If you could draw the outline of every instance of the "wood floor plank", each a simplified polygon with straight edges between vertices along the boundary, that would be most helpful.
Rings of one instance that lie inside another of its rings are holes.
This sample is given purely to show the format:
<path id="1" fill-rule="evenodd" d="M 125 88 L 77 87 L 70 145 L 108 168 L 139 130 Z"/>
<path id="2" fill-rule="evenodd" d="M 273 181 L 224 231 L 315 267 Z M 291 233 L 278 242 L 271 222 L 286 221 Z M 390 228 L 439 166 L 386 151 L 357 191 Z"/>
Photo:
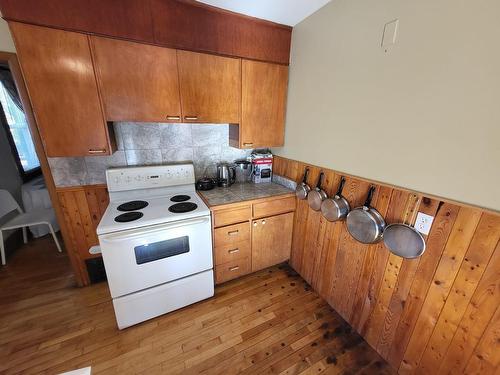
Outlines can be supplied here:
<path id="1" fill-rule="evenodd" d="M 106 282 L 81 289 L 76 287 L 67 257 L 57 252 L 50 237 L 32 241 L 14 254 L 5 268 L 0 270 L 0 372 L 7 374 L 55 374 L 92 365 L 92 374 L 208 374 L 301 373 L 308 374 L 325 373 L 329 370 L 380 373 L 379 369 L 388 366 L 310 286 L 307 282 L 287 265 L 272 267 L 216 287 L 215 297 L 121 331 L 117 329 L 112 304 Z M 335 364 L 331 356 L 338 356 L 339 361 Z M 372 363 L 381 363 L 378 368 Z"/>

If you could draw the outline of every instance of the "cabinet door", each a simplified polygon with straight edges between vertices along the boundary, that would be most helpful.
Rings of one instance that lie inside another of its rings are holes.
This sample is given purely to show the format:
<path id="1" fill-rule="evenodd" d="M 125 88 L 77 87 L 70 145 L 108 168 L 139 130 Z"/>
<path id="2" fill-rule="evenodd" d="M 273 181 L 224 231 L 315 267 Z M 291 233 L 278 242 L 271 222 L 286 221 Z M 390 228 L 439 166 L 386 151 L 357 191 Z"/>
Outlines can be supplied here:
<path id="1" fill-rule="evenodd" d="M 108 132 L 101 105 L 93 66 L 88 36 L 76 33 L 11 22 L 10 26 L 16 43 L 16 48 L 44 146 L 48 156 L 80 156 L 112 153 Z"/>
<path id="2" fill-rule="evenodd" d="M 281 146 L 284 144 L 284 129 L 286 102 L 288 75 L 288 66 L 246 60 L 242 60 L 242 113 L 239 134 L 239 142 L 235 146 L 243 148 L 247 148 Z"/>
<path id="3" fill-rule="evenodd" d="M 177 50 L 178 58 L 182 108 L 184 122 L 219 123 L 239 123 L 240 119 L 241 85 L 241 61 L 237 59 Z"/>
<path id="4" fill-rule="evenodd" d="M 252 272 L 286 261 L 290 258 L 294 212 L 284 214 L 251 221 L 252 223 Z"/>
<path id="5" fill-rule="evenodd" d="M 181 118 L 181 111 L 176 51 L 171 49 L 100 37 L 92 37 L 92 44 L 95 57 L 96 70 L 103 100 L 106 117 L 107 121 L 179 122 Z"/>

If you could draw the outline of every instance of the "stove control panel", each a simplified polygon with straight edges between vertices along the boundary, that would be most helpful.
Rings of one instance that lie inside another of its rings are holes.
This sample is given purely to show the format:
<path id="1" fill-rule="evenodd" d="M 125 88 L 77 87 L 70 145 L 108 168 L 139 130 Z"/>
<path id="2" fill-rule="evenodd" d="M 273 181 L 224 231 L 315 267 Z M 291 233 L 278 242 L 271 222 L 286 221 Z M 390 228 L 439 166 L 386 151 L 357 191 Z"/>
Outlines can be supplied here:
<path id="1" fill-rule="evenodd" d="M 191 184 L 195 184 L 194 168 L 192 164 L 176 164 L 174 165 L 148 166 L 107 169 L 106 174 L 106 179 L 109 192 L 112 192 L 132 190 L 175 186 Z"/>

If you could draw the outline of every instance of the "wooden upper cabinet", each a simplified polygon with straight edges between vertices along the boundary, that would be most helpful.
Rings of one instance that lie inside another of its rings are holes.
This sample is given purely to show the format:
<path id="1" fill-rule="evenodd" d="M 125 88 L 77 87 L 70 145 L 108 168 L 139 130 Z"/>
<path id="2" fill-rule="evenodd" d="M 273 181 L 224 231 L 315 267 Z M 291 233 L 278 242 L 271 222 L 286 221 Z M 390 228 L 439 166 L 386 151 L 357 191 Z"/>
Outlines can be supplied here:
<path id="1" fill-rule="evenodd" d="M 100 101 L 92 60 L 88 36 L 76 33 L 17 23 L 10 23 L 19 59 L 47 156 L 79 156 L 112 154 L 112 148 Z"/>
<path id="2" fill-rule="evenodd" d="M 252 272 L 286 261 L 290 258 L 294 212 L 258 219 L 252 220 Z"/>
<path id="3" fill-rule="evenodd" d="M 240 127 L 232 126 L 230 130 L 230 142 L 233 147 L 247 148 L 284 146 L 284 130 L 287 94 L 288 72 L 288 66 L 253 61 L 242 60 L 242 108 Z"/>
<path id="4" fill-rule="evenodd" d="M 216 123 L 239 123 L 240 119 L 241 91 L 241 60 L 237 59 L 184 51 L 177 51 L 183 118 L 183 122 Z"/>
<path id="5" fill-rule="evenodd" d="M 107 121 L 179 122 L 181 119 L 181 111 L 176 50 L 100 37 L 92 37 L 92 43 L 95 59 L 95 66 L 104 106 Z"/>

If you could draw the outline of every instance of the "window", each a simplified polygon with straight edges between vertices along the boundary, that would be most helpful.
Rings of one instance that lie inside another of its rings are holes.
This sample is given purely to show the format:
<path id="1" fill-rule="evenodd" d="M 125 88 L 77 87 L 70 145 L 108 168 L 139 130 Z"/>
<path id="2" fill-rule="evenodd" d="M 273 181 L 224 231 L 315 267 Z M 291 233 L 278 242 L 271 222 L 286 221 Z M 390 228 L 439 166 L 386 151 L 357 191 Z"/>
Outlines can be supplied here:
<path id="1" fill-rule="evenodd" d="M 40 175 L 40 165 L 31 136 L 28 124 L 24 113 L 16 104 L 11 97 L 8 91 L 2 82 L 0 82 L 0 103 L 3 110 L 3 121 L 12 149 L 15 158 L 22 178 L 25 182 L 34 177 Z"/>

